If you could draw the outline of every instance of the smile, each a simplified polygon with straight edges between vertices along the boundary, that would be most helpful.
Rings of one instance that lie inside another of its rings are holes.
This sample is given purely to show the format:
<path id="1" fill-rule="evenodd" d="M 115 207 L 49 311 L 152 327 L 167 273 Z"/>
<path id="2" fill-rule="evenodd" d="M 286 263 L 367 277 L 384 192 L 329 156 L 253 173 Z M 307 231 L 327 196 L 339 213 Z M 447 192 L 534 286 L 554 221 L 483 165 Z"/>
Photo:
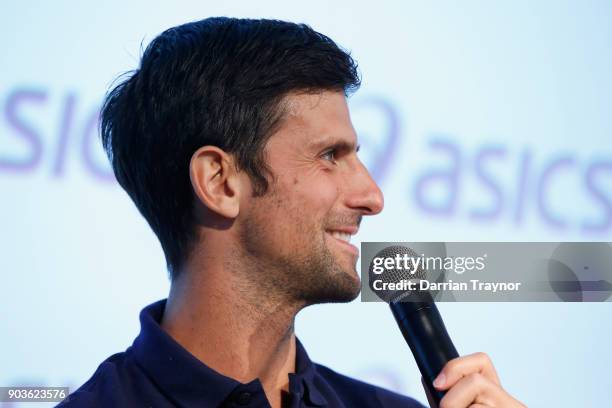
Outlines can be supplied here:
<path id="1" fill-rule="evenodd" d="M 348 243 L 350 243 L 351 234 L 337 231 L 332 231 L 331 234 L 333 237 L 339 239 Z"/>
<path id="2" fill-rule="evenodd" d="M 343 248 L 351 252 L 356 255 L 359 255 L 359 249 L 354 245 L 350 243 L 351 238 L 357 231 L 351 232 L 345 231 L 331 230 L 327 232 L 330 236 L 334 238 L 334 241 L 339 243 Z"/>

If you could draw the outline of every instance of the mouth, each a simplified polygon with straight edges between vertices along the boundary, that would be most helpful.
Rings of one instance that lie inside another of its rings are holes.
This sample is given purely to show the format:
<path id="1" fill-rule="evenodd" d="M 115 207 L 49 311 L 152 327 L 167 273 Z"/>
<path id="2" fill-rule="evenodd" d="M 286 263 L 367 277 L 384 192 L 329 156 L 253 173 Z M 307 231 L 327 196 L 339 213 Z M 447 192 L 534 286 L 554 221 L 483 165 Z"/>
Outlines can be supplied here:
<path id="1" fill-rule="evenodd" d="M 338 243 L 343 249 L 348 251 L 352 253 L 357 256 L 359 255 L 359 249 L 354 245 L 350 243 L 351 237 L 357 233 L 357 228 L 345 228 L 342 229 L 327 230 L 326 233 L 332 237 L 334 241 Z"/>

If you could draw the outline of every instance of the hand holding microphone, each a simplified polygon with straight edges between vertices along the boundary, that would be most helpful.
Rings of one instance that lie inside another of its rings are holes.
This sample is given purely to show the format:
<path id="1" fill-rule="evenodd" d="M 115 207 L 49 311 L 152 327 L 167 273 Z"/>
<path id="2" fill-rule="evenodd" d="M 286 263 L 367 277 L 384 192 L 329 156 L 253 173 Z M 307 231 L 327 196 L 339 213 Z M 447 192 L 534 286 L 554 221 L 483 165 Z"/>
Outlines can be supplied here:
<path id="1" fill-rule="evenodd" d="M 457 407 L 482 408 L 488 407 L 511 408 L 527 408 L 523 404 L 516 400 L 503 389 L 491 359 L 484 353 L 475 353 L 451 360 L 444 367 L 433 382 L 434 388 L 439 392 L 445 392 L 444 396 L 439 403 L 435 402 L 429 391 L 428 387 L 423 384 L 428 398 L 431 408 L 453 408 Z"/>

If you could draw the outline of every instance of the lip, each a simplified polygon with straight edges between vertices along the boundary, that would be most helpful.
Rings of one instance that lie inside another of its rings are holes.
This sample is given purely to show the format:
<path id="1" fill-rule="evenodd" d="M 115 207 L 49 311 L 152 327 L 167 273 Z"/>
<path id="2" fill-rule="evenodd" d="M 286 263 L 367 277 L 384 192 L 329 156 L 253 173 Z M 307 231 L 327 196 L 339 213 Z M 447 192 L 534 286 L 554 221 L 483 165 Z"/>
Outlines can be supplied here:
<path id="1" fill-rule="evenodd" d="M 342 246 L 345 249 L 357 256 L 359 255 L 359 249 L 354 245 L 350 243 L 337 238 L 332 235 L 332 232 L 338 232 L 347 233 L 353 235 L 357 230 L 357 228 L 351 228 L 343 229 L 340 228 L 326 231 L 327 235 Z"/>

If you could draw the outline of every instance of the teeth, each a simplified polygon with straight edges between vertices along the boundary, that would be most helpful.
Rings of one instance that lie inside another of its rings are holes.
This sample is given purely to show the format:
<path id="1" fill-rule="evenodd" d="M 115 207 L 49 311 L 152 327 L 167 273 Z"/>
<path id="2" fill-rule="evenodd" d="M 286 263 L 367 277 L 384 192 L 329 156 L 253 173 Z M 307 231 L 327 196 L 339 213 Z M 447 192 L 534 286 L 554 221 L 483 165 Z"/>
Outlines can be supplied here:
<path id="1" fill-rule="evenodd" d="M 350 242 L 351 235 L 350 234 L 336 231 L 334 231 L 330 234 L 334 237 L 338 239 L 342 240 L 346 242 Z"/>

